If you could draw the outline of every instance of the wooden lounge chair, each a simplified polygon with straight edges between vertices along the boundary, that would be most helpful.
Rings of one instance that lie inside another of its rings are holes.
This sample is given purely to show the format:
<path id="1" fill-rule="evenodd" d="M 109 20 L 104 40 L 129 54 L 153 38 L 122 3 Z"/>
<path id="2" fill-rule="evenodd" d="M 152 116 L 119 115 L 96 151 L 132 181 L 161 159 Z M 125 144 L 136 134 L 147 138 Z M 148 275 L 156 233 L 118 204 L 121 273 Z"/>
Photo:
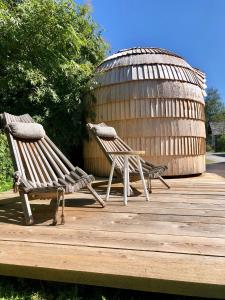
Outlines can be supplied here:
<path id="1" fill-rule="evenodd" d="M 1 115 L 3 123 L 5 126 L 7 136 L 10 147 L 14 165 L 14 188 L 16 186 L 21 196 L 26 225 L 30 225 L 34 223 L 29 201 L 29 199 L 53 199 L 54 209 L 53 225 L 56 225 L 57 221 L 57 212 L 60 200 L 64 197 L 64 193 L 73 193 L 85 187 L 91 192 L 96 200 L 104 207 L 104 202 L 92 187 L 91 184 L 94 179 L 94 177 L 85 173 L 80 167 L 74 167 L 50 139 L 46 135 L 42 138 L 37 140 L 20 138 L 16 138 L 8 128 L 14 124 L 18 126 L 18 124 L 29 128 L 36 125 L 30 124 L 28 125 L 23 123 L 35 123 L 33 119 L 27 114 L 19 116 L 10 115 L 6 112 Z M 64 217 L 62 212 L 62 224 L 64 221 Z M 64 207 L 64 198 L 63 200 L 63 209 Z"/>
<path id="2" fill-rule="evenodd" d="M 95 139 L 106 156 L 111 165 L 113 160 L 113 155 L 111 155 L 107 152 L 124 151 L 133 151 L 121 138 L 116 135 L 115 137 L 98 136 L 96 132 L 96 126 L 109 127 L 103 123 L 97 124 L 87 123 L 87 127 L 89 131 Z M 162 174 L 167 170 L 167 166 L 156 166 L 142 159 L 141 158 L 141 162 L 144 175 L 147 180 L 147 186 L 150 193 L 152 192 L 151 179 L 158 179 L 169 189 L 170 187 L 165 181 L 162 177 Z M 137 164 L 136 160 L 131 158 L 130 161 L 129 168 L 130 180 L 133 181 L 139 179 L 139 173 Z M 115 171 L 119 178 L 123 176 L 123 163 L 122 159 L 116 161 Z"/>

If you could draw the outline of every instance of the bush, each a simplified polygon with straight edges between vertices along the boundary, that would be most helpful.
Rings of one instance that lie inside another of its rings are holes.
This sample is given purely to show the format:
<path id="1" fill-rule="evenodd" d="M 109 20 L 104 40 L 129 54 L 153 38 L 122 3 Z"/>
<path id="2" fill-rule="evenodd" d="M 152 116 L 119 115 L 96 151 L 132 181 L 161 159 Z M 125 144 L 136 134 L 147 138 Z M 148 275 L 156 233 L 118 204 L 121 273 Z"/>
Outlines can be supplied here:
<path id="1" fill-rule="evenodd" d="M 222 135 L 220 136 L 216 139 L 216 151 L 225 152 L 225 135 Z"/>
<path id="2" fill-rule="evenodd" d="M 21 114 L 28 113 L 45 126 L 48 134 L 54 141 L 68 156 L 76 158 L 82 153 L 81 147 L 84 135 L 86 117 L 92 115 L 91 106 L 93 98 L 88 96 L 91 90 L 90 80 L 96 67 L 104 58 L 107 47 L 96 24 L 91 17 L 88 5 L 78 5 L 72 0 L 36 0 L 10 1 L 0 0 L 0 104 L 1 110 L 14 114 Z"/>
<path id="3" fill-rule="evenodd" d="M 214 150 L 212 146 L 211 145 L 207 143 L 206 146 L 206 151 L 208 152 L 212 152 Z"/>
<path id="4" fill-rule="evenodd" d="M 6 136 L 2 133 L 0 131 L 0 191 L 3 191 L 8 189 L 12 186 L 12 182 L 13 166 L 11 158 L 7 140 Z"/>

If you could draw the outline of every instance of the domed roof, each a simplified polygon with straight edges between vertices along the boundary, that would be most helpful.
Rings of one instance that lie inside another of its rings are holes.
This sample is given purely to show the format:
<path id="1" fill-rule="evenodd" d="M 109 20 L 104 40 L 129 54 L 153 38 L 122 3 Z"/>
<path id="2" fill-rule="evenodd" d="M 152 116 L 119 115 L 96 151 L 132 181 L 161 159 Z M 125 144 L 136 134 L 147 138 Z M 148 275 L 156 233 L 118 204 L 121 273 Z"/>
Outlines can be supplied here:
<path id="1" fill-rule="evenodd" d="M 124 56 L 134 55 L 147 54 L 162 54 L 183 58 L 172 52 L 162 48 L 148 47 L 132 47 L 134 48 L 123 49 L 118 51 L 117 53 L 113 54 L 105 59 L 104 61 L 107 61 L 116 58 Z"/>
<path id="2" fill-rule="evenodd" d="M 204 89 L 206 88 L 205 81 L 205 74 L 198 69 L 194 68 L 184 60 L 181 56 L 162 48 L 146 47 L 134 47 L 136 48 L 123 49 L 105 59 L 98 67 L 96 71 L 98 75 L 98 82 L 102 85 L 114 84 L 122 82 L 135 80 L 156 79 L 173 80 L 187 82 L 194 84 L 200 87 L 205 95 Z"/>

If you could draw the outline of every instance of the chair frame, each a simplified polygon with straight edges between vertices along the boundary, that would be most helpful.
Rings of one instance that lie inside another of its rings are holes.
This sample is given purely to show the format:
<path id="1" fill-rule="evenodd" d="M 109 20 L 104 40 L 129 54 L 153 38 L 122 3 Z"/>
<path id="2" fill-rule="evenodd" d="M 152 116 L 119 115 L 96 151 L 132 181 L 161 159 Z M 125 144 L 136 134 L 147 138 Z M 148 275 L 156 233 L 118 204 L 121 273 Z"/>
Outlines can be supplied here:
<path id="1" fill-rule="evenodd" d="M 57 219 L 55 211 L 58 210 L 59 201 L 58 196 L 60 190 L 66 193 L 66 194 L 76 192 L 83 188 L 87 188 L 94 197 L 100 204 L 103 208 L 105 206 L 105 202 L 103 200 L 92 187 L 92 182 L 94 181 L 94 177 L 84 172 L 81 168 L 73 166 L 70 162 L 50 139 L 47 135 L 39 141 L 17 139 L 11 134 L 9 130 L 6 130 L 7 139 L 9 144 L 15 172 L 14 175 L 14 181 L 18 188 L 22 204 L 26 225 L 32 225 L 34 222 L 33 216 L 29 201 L 33 199 L 52 199 L 55 209 L 53 216 L 53 224 L 56 225 Z M 12 122 L 21 122 L 34 123 L 34 120 L 27 114 L 19 116 L 15 116 L 4 112 L 1 116 L 3 122 L 6 127 Z"/>
<path id="2" fill-rule="evenodd" d="M 91 135 L 97 142 L 101 150 L 102 150 L 111 165 L 113 161 L 113 155 L 109 154 L 109 152 L 118 151 L 135 151 L 128 145 L 118 136 L 114 139 L 110 138 L 101 138 L 97 136 L 93 129 L 95 125 L 104 126 L 108 126 L 104 123 L 96 124 L 88 123 L 86 125 Z M 147 178 L 147 185 L 149 193 L 152 193 L 152 188 L 151 179 L 158 179 L 169 189 L 171 188 L 162 177 L 161 173 L 165 171 L 168 168 L 165 166 L 156 166 L 148 162 L 141 158 L 140 158 L 145 178 Z M 115 172 L 120 179 L 123 175 L 122 171 L 123 169 L 123 160 L 117 160 L 118 162 L 115 168 Z M 135 181 L 139 178 L 135 172 L 135 160 L 132 161 L 131 157 L 131 166 L 133 163 L 133 168 L 129 170 L 131 178 L 130 177 L 131 181 Z M 155 169 L 155 174 L 154 172 Z M 154 173 L 149 173 L 152 172 Z"/>

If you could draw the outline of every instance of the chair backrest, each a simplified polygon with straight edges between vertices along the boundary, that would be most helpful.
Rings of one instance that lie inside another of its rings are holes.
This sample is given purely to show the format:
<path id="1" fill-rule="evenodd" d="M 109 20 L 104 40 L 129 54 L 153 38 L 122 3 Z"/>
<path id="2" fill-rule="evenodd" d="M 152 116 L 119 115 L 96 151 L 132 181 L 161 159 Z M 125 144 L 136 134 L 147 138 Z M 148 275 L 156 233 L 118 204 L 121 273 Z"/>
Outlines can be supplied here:
<path id="1" fill-rule="evenodd" d="M 88 122 L 87 127 L 92 135 L 95 139 L 106 156 L 109 162 L 112 163 L 114 155 L 108 153 L 110 152 L 125 151 L 132 151 L 133 149 L 128 145 L 118 136 L 114 137 L 116 138 L 101 137 L 97 135 L 94 129 L 95 124 L 96 125 L 101 126 L 108 126 L 104 123 L 96 124 L 89 123 Z M 117 173 L 121 174 L 124 162 L 122 157 L 119 157 L 116 164 L 115 169 Z M 131 173 L 136 171 L 137 169 L 137 164 L 136 159 L 135 159 L 131 157 L 130 160 L 129 166 L 129 170 Z M 144 162 L 142 159 L 140 161 Z"/>
<path id="2" fill-rule="evenodd" d="M 76 169 L 55 145 L 45 134 L 44 138 L 37 140 L 24 140 L 16 138 L 7 130 L 7 135 L 14 164 L 15 171 L 19 171 L 23 177 L 25 179 L 35 188 L 47 186 L 54 186 L 71 183 L 71 184 L 75 183 L 76 175 L 73 174 Z M 34 123 L 34 120 L 27 114 L 19 116 L 15 116 L 7 113 L 3 113 L 3 121 L 6 125 L 12 122 L 19 122 Z"/>

